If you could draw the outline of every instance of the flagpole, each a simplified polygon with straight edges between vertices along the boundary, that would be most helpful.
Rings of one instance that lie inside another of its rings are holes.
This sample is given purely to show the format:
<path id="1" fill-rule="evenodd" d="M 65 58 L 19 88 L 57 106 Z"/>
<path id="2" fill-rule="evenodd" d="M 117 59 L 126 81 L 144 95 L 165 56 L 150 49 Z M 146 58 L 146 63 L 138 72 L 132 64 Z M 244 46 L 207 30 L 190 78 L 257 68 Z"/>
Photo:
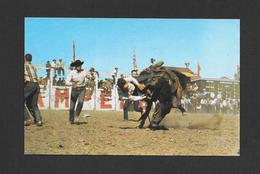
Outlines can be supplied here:
<path id="1" fill-rule="evenodd" d="M 73 61 L 74 63 L 76 59 L 75 50 L 75 43 L 73 39 Z"/>
<path id="2" fill-rule="evenodd" d="M 49 109 L 51 109 L 51 97 L 52 95 L 51 96 L 52 90 L 52 82 L 53 78 L 52 75 L 52 71 L 53 71 L 51 67 L 50 71 L 49 84 Z"/>
<path id="3" fill-rule="evenodd" d="M 197 75 L 199 80 L 200 78 L 200 69 L 201 71 L 200 65 L 201 64 L 197 63 Z"/>
<path id="4" fill-rule="evenodd" d="M 95 74 L 94 72 L 95 76 L 95 86 L 94 91 L 95 89 L 94 94 L 96 95 L 93 96 L 94 102 L 94 110 L 96 110 L 97 98 L 98 82 L 99 80 L 96 72 Z"/>

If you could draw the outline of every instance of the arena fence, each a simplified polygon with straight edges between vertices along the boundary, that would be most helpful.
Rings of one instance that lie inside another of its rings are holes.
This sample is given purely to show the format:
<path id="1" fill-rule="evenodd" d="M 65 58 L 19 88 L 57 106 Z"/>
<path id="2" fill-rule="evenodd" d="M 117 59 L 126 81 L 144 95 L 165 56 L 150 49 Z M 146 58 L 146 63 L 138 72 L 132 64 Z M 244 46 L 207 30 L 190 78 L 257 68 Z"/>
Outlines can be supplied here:
<path id="1" fill-rule="evenodd" d="M 84 99 L 83 110 L 107 110 L 111 111 L 112 110 L 117 111 L 122 110 L 124 102 L 124 101 L 118 99 L 118 94 L 115 85 L 111 91 L 112 92 L 104 92 L 102 89 L 98 89 L 96 86 L 94 89 L 86 88 L 85 98 Z M 40 89 L 41 88 L 38 100 L 38 105 L 40 109 L 47 109 L 64 110 L 68 110 L 70 105 L 71 89 L 71 87 L 63 86 L 52 86 L 49 82 L 46 86 L 40 85 Z"/>

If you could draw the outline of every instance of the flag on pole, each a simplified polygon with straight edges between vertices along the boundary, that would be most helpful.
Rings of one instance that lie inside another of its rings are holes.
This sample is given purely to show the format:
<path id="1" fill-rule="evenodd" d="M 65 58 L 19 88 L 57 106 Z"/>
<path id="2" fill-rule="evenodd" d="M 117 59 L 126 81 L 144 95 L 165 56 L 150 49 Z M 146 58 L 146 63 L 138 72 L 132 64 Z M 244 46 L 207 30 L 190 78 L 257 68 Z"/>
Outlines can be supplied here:
<path id="1" fill-rule="evenodd" d="M 197 71 L 198 79 L 200 79 L 200 72 L 201 68 L 199 62 L 197 66 Z"/>

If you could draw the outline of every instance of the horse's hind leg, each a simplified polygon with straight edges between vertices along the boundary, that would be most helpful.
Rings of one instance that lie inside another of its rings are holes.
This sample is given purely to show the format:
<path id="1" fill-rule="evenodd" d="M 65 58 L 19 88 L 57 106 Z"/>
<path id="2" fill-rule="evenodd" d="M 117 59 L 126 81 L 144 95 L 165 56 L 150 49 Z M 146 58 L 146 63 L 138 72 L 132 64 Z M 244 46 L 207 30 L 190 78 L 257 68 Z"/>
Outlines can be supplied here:
<path id="1" fill-rule="evenodd" d="M 159 108 L 157 112 L 154 112 L 152 119 L 152 124 L 158 126 L 159 124 L 162 120 L 171 110 L 172 106 L 172 102 L 168 101 L 166 102 L 160 103 Z"/>
<path id="2" fill-rule="evenodd" d="M 181 103 L 181 100 L 179 99 L 175 96 L 173 96 L 172 101 L 172 107 L 174 108 L 178 108 L 182 113 L 182 114 L 187 111 L 183 108 L 183 107 Z"/>
<path id="3" fill-rule="evenodd" d="M 186 112 L 185 108 L 181 105 L 179 105 L 178 108 L 178 109 L 182 110 L 181 111 L 183 115 L 185 111 Z"/>

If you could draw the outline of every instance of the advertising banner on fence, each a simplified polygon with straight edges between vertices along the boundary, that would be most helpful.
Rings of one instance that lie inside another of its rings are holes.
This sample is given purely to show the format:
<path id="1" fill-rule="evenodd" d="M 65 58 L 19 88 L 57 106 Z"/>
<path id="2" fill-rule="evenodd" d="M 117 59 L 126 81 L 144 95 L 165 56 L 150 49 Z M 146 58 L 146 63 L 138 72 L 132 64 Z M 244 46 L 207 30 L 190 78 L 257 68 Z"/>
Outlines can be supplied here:
<path id="1" fill-rule="evenodd" d="M 122 110 L 123 106 L 123 101 L 118 100 L 117 90 L 115 88 L 110 91 L 112 92 L 105 92 L 101 89 L 96 89 L 86 88 L 86 92 L 84 100 L 83 110 Z M 50 88 L 47 86 L 40 86 L 41 90 L 38 101 L 38 106 L 39 104 L 40 109 L 49 109 L 64 110 L 68 110 L 70 105 L 70 101 L 71 87 L 57 86 L 53 86 Z"/>

